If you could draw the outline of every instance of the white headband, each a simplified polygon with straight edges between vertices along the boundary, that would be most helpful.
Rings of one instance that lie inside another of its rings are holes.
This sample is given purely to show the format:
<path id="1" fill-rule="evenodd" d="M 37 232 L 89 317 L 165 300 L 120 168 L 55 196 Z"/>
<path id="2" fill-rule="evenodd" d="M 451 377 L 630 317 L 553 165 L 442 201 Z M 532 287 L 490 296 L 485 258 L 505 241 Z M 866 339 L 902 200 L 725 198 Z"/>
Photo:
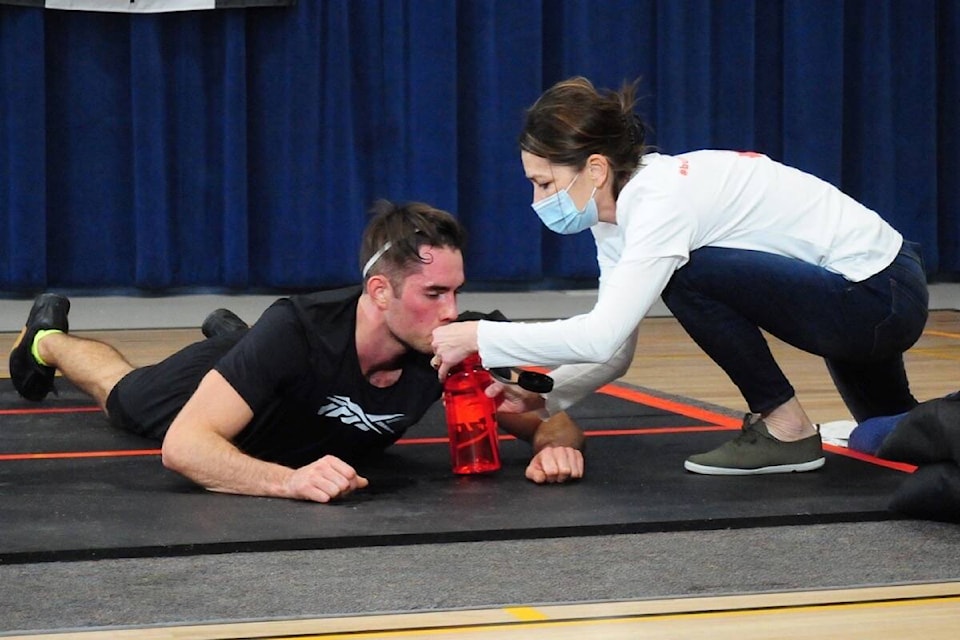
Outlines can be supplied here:
<path id="1" fill-rule="evenodd" d="M 366 278 L 368 273 L 372 267 L 383 255 L 387 251 L 392 247 L 392 243 L 388 240 L 378 251 L 371 256 L 362 269 L 362 277 Z"/>

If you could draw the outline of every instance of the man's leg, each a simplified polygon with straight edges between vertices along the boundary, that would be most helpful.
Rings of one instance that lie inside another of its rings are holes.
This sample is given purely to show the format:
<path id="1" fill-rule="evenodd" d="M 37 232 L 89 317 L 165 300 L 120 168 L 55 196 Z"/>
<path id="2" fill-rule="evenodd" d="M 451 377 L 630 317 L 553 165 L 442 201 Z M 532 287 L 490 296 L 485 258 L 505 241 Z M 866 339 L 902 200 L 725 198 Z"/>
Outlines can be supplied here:
<path id="1" fill-rule="evenodd" d="M 70 336 L 68 317 L 70 302 L 66 297 L 48 293 L 38 296 L 31 309 L 24 327 L 10 354 L 10 374 L 15 387 L 24 398 L 40 402 L 54 387 L 54 375 L 57 368 L 68 379 L 93 398 L 103 410 L 107 397 L 116 382 L 134 368 L 112 347 L 104 343 Z"/>
<path id="2" fill-rule="evenodd" d="M 61 333 L 53 333 L 43 337 L 37 344 L 38 354 L 46 364 L 58 370 L 69 380 L 94 399 L 105 412 L 107 399 L 118 382 L 135 368 L 114 347 L 102 342 Z M 230 310 L 219 309 L 208 315 L 203 324 L 203 334 L 220 344 L 222 336 L 230 336 L 234 339 L 250 327 Z"/>
<path id="3" fill-rule="evenodd" d="M 14 387 L 23 398 L 33 401 L 42 401 L 54 388 L 55 369 L 37 360 L 36 345 L 38 339 L 51 333 L 66 333 L 69 329 L 68 315 L 71 304 L 66 297 L 47 293 L 37 297 L 29 312 L 26 322 L 11 350 L 9 358 L 9 371 Z"/>
<path id="4" fill-rule="evenodd" d="M 208 338 L 232 333 L 238 331 L 243 331 L 249 328 L 248 324 L 233 312 L 224 308 L 219 308 L 208 314 L 201 326 L 201 331 L 204 336 Z"/>
<path id="5" fill-rule="evenodd" d="M 102 409 L 106 410 L 106 400 L 110 392 L 119 380 L 135 368 L 113 347 L 105 343 L 61 333 L 53 333 L 42 338 L 37 345 L 37 351 L 46 364 L 58 370 L 69 380 L 84 392 L 92 397 Z"/>

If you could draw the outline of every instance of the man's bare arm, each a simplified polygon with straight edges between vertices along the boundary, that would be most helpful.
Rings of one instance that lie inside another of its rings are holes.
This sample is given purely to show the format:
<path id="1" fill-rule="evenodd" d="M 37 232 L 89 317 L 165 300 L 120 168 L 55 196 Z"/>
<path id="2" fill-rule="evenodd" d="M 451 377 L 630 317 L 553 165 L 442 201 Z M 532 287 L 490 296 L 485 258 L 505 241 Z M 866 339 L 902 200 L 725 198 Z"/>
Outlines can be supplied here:
<path id="1" fill-rule="evenodd" d="M 164 465 L 212 491 L 249 495 L 278 497 L 326 502 L 367 486 L 367 480 L 357 474 L 353 468 L 334 456 L 326 456 L 306 466 L 296 469 L 256 459 L 239 450 L 232 441 L 253 418 L 252 410 L 221 374 L 214 370 L 205 375 L 196 391 L 174 420 L 163 442 L 162 457 Z"/>
<path id="2" fill-rule="evenodd" d="M 502 413 L 498 414 L 498 425 L 509 433 L 530 443 L 535 454 L 526 470 L 526 477 L 536 483 L 555 483 L 583 477 L 584 471 L 583 451 L 585 444 L 585 437 L 582 430 L 569 416 L 566 412 L 559 413 L 543 421 L 535 411 L 521 414 Z"/>

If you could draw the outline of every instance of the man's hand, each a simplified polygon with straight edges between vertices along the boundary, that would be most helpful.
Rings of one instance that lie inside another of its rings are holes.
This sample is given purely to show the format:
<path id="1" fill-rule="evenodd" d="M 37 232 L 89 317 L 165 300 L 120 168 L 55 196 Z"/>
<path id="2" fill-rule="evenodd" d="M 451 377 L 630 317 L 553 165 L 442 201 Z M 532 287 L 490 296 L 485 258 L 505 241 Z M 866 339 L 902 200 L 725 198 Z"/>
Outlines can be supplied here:
<path id="1" fill-rule="evenodd" d="M 330 501 L 347 495 L 355 490 L 365 488 L 368 484 L 368 480 L 357 473 L 355 469 L 335 456 L 328 455 L 308 465 L 295 470 L 286 483 L 286 487 L 290 498 L 326 503 Z"/>
<path id="2" fill-rule="evenodd" d="M 561 446 L 547 446 L 540 450 L 532 459 L 525 472 L 526 478 L 538 484 L 549 483 L 559 483 L 582 478 L 584 473 L 584 459 L 581 451 L 571 447 Z"/>
<path id="3" fill-rule="evenodd" d="M 584 457 L 582 452 L 585 445 L 585 434 L 566 412 L 561 412 L 543 421 L 534 413 L 519 414 L 505 413 L 498 414 L 498 423 L 505 431 L 531 444 L 535 453 L 525 472 L 526 478 L 538 484 L 553 483 L 561 483 L 582 478 L 584 474 Z"/>

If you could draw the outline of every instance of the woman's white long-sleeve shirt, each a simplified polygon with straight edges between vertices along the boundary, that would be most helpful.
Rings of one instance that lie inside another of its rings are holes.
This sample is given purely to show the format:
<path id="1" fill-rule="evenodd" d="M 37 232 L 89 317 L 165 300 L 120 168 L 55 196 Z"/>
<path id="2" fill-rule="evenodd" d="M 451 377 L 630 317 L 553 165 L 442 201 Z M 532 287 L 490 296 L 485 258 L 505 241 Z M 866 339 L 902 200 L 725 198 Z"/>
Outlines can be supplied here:
<path id="1" fill-rule="evenodd" d="M 598 223 L 591 229 L 595 237 L 600 274 L 598 302 L 590 312 L 561 321 L 531 323 L 479 322 L 478 351 L 487 368 L 533 364 L 549 366 L 577 363 L 597 363 L 601 366 L 553 371 L 557 383 L 547 402 L 550 412 L 558 411 L 625 372 L 633 353 L 624 354 L 636 339 L 637 326 L 663 291 L 674 271 L 686 264 L 691 251 L 706 246 L 750 249 L 799 259 L 839 274 L 852 281 L 862 281 L 887 267 L 899 252 L 903 237 L 877 214 L 823 180 L 757 154 L 704 150 L 677 156 L 647 154 L 638 171 L 624 187 L 617 200 L 616 224 Z"/>

